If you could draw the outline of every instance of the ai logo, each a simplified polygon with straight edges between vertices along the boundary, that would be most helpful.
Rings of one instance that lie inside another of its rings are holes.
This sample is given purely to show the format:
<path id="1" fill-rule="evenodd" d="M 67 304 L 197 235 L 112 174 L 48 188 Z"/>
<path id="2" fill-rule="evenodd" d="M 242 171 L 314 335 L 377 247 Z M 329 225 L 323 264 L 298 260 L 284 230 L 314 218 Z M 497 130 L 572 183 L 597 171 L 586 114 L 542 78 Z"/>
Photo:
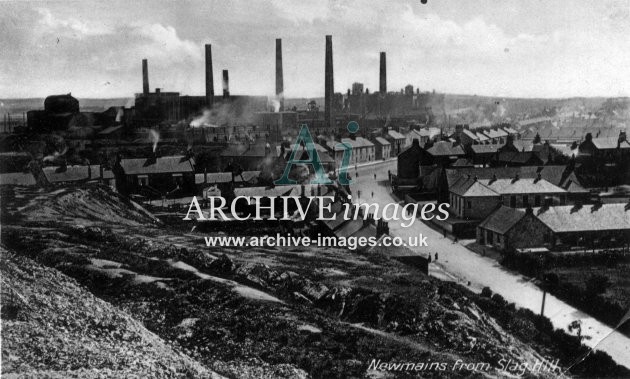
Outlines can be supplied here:
<path id="1" fill-rule="evenodd" d="M 298 164 L 308 164 L 313 167 L 315 174 L 315 179 L 311 180 L 311 184 L 331 184 L 333 183 L 327 175 L 322 165 L 315 146 L 314 141 L 307 126 L 302 125 L 296 141 L 293 147 L 282 177 L 273 183 L 277 185 L 281 185 L 296 184 L 296 181 L 289 178 L 289 174 L 293 165 Z M 349 185 L 353 182 L 348 178 L 348 166 L 349 168 L 352 152 L 352 146 L 347 143 L 337 143 L 334 148 L 343 151 L 342 160 L 339 169 L 338 182 L 342 185 Z M 352 121 L 347 124 L 347 129 L 352 135 L 359 131 L 359 123 Z M 305 160 L 295 159 L 300 151 L 300 146 L 303 146 L 308 155 L 309 159 Z"/>

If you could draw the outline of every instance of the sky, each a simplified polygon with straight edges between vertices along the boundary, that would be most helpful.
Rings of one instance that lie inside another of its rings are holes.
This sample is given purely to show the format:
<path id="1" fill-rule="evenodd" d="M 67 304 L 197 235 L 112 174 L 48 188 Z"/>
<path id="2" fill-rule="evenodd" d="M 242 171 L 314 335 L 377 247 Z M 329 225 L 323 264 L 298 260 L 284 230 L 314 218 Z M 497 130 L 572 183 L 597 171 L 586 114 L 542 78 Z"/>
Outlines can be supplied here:
<path id="1" fill-rule="evenodd" d="M 387 52 L 388 90 L 399 90 L 409 83 L 423 91 L 512 97 L 630 96 L 630 0 L 543 0 L 474 0 L 428 0 L 426 5 L 417 0 L 298 0 L 106 1 L 0 1 L 0 98 L 37 97 L 70 92 L 75 96 L 86 98 L 130 97 L 142 90 L 141 59 L 148 58 L 150 87 L 190 95 L 204 95 L 204 43 L 212 44 L 215 93 L 221 93 L 220 69 L 229 69 L 231 94 L 272 95 L 275 90 L 275 38 L 283 39 L 284 86 L 286 97 L 321 97 L 324 91 L 325 35 L 333 35 L 334 83 L 336 92 L 345 92 L 356 81 L 373 91 L 378 89 L 379 51 Z"/>

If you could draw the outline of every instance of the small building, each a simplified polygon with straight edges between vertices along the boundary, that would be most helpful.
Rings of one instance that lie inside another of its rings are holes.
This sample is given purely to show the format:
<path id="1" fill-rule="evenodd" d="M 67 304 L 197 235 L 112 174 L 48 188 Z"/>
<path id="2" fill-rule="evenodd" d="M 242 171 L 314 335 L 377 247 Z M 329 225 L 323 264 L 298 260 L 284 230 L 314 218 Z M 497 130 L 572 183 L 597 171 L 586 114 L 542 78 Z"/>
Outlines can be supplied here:
<path id="1" fill-rule="evenodd" d="M 481 179 L 469 176 L 460 178 L 451 189 L 449 201 L 451 211 L 458 217 L 466 219 L 484 219 L 501 204 L 513 208 L 533 206 L 540 206 L 544 204 L 566 204 L 566 191 L 545 180 L 540 175 L 536 178 L 520 178 L 516 176 L 510 179 L 500 179 L 496 177 L 489 179 Z"/>
<path id="2" fill-rule="evenodd" d="M 389 130 L 385 138 L 392 143 L 392 156 L 400 154 L 406 146 L 406 137 L 400 133 L 394 130 Z"/>
<path id="3" fill-rule="evenodd" d="M 625 132 L 621 131 L 618 137 L 613 137 L 593 138 L 590 133 L 587 134 L 584 142 L 579 145 L 578 150 L 580 156 L 587 156 L 602 162 L 612 162 L 619 161 L 630 158 L 630 144 L 627 140 Z"/>
<path id="4" fill-rule="evenodd" d="M 521 209 L 516 209 L 503 206 L 499 208 L 485 219 L 477 228 L 477 243 L 484 245 L 491 246 L 505 252 L 525 249 L 544 248 L 551 250 L 559 250 L 603 248 L 623 246 L 630 241 L 630 203 L 617 203 L 603 204 L 599 203 L 588 205 L 576 205 L 550 206 Z"/>
<path id="5" fill-rule="evenodd" d="M 431 165 L 435 164 L 444 167 L 449 166 L 460 158 L 465 156 L 465 153 L 461 145 L 452 142 L 444 141 L 439 141 L 427 149 L 425 145 L 427 155 L 431 158 L 429 162 L 422 162 L 422 165 Z"/>
<path id="6" fill-rule="evenodd" d="M 384 160 L 390 158 L 391 156 L 391 143 L 384 138 L 380 137 L 376 137 L 374 140 L 375 152 L 376 159 L 380 159 Z"/>
<path id="7" fill-rule="evenodd" d="M 37 182 L 35 178 L 31 172 L 14 172 L 12 173 L 0 173 L 0 186 L 36 186 Z"/>
<path id="8" fill-rule="evenodd" d="M 477 144 L 475 145 L 471 145 L 468 150 L 471 158 L 474 164 L 486 166 L 493 162 L 497 155 L 500 148 L 504 146 L 500 144 Z"/>
<path id="9" fill-rule="evenodd" d="M 376 158 L 375 146 L 372 142 L 362 137 L 355 137 L 349 138 L 342 138 L 341 141 L 342 144 L 351 146 L 352 152 L 350 159 L 351 164 L 363 163 L 372 161 Z M 344 150 L 337 147 L 340 142 L 330 141 L 326 145 L 333 155 L 337 166 L 339 168 L 342 161 Z"/>
<path id="10" fill-rule="evenodd" d="M 580 201 L 585 202 L 589 195 L 589 191 L 584 188 L 573 170 L 573 166 L 557 165 L 549 165 L 547 166 L 498 167 L 477 167 L 473 168 L 459 167 L 452 167 L 444 169 L 439 173 L 440 177 L 436 179 L 437 184 L 438 200 L 442 202 L 448 202 L 450 191 L 457 182 L 463 177 L 476 177 L 479 179 L 491 179 L 495 177 L 501 179 L 510 179 L 514 178 L 518 175 L 521 179 L 528 178 L 537 178 L 539 174 L 541 178 L 567 191 L 567 201 L 571 202 Z"/>
<path id="11" fill-rule="evenodd" d="M 116 185 L 119 192 L 123 194 L 140 194 L 152 198 L 168 196 L 186 196 L 195 194 L 195 184 L 194 161 L 188 156 L 166 156 L 162 157 L 119 159 L 116 163 L 113 170 L 116 177 Z"/>
<path id="12" fill-rule="evenodd" d="M 421 157 L 424 151 L 421 147 L 418 140 L 414 139 L 410 147 L 399 154 L 397 158 L 397 172 L 398 178 L 405 181 L 408 180 L 418 180 L 420 173 L 420 169 Z"/>
<path id="13" fill-rule="evenodd" d="M 476 239 L 478 244 L 489 246 L 503 252 L 529 248 L 538 248 L 545 245 L 545 237 L 549 231 L 547 227 L 533 214 L 532 208 L 518 209 L 502 206 L 492 213 L 484 220 L 479 224 L 476 230 Z"/>
<path id="14" fill-rule="evenodd" d="M 46 180 L 50 184 L 65 184 L 77 182 L 100 181 L 103 175 L 103 168 L 99 165 L 72 165 L 68 166 L 53 166 L 43 167 L 42 171 Z"/>

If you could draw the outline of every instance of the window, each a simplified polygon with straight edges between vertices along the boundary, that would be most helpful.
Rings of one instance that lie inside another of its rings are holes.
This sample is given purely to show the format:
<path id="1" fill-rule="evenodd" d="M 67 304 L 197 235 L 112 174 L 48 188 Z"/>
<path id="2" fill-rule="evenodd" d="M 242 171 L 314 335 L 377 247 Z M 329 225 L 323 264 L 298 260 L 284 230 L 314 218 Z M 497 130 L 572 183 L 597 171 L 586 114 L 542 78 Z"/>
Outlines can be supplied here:
<path id="1" fill-rule="evenodd" d="M 141 186 L 147 186 L 148 184 L 148 176 L 144 175 L 140 176 L 138 176 L 138 184 Z"/>
<path id="2" fill-rule="evenodd" d="M 528 195 L 523 195 L 522 200 L 523 198 L 523 207 L 529 207 L 529 199 Z"/>
<path id="3" fill-rule="evenodd" d="M 515 208 L 516 206 L 516 197 L 517 196 L 513 195 L 511 196 L 510 197 L 510 207 Z"/>
<path id="4" fill-rule="evenodd" d="M 534 205 L 537 207 L 541 205 L 541 196 L 539 195 L 535 195 L 534 201 Z"/>
<path id="5" fill-rule="evenodd" d="M 472 203 L 471 201 L 467 201 L 467 208 L 470 209 L 472 208 Z"/>

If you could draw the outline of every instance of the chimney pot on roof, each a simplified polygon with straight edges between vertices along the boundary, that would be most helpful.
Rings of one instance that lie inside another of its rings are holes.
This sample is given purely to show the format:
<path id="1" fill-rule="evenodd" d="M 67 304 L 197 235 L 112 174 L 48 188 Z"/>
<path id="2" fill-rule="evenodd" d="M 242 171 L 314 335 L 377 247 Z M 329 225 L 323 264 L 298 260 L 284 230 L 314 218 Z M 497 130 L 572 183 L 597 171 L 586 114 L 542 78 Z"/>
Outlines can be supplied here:
<path id="1" fill-rule="evenodd" d="M 517 173 L 512 181 L 512 183 L 514 183 L 520 179 L 519 176 L 519 174 Z"/>

